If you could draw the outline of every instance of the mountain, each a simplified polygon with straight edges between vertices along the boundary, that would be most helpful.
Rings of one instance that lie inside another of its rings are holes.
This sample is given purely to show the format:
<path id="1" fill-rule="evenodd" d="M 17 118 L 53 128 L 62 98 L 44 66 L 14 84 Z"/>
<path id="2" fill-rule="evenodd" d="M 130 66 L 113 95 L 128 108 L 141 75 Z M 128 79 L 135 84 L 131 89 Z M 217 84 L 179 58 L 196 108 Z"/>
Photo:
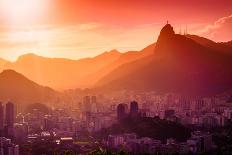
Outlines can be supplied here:
<path id="1" fill-rule="evenodd" d="M 164 120 L 154 117 L 156 118 L 146 117 L 138 117 L 134 118 L 130 117 L 125 117 L 123 120 L 119 121 L 111 126 L 107 128 L 104 128 L 99 131 L 95 134 L 98 138 L 107 138 L 109 134 L 110 135 L 120 134 L 131 133 L 135 133 L 140 137 L 151 137 L 155 139 L 161 140 L 162 142 L 166 142 L 167 139 L 171 137 L 175 138 L 178 141 L 185 141 L 190 137 L 191 133 L 190 129 L 187 128 L 178 123 L 172 122 L 164 119 Z"/>
<path id="2" fill-rule="evenodd" d="M 104 67 L 96 72 L 93 73 L 85 77 L 81 82 L 86 84 L 86 86 L 93 87 L 97 82 L 98 81 L 112 71 L 118 67 L 124 64 L 138 60 L 153 54 L 155 49 L 155 43 L 148 46 L 140 51 L 129 51 L 122 54 L 120 56 L 117 60 L 113 61 L 112 63 Z"/>
<path id="3" fill-rule="evenodd" d="M 232 46 L 231 42 L 220 42 L 218 43 L 213 41 L 206 38 L 195 35 L 188 35 L 190 34 L 186 35 L 186 37 L 187 37 L 206 47 L 211 49 L 212 50 L 219 51 L 229 55 L 232 56 Z"/>
<path id="4" fill-rule="evenodd" d="M 187 36 L 176 34 L 170 24 L 166 24 L 162 29 L 158 38 L 154 52 L 154 54 L 120 66 L 108 74 L 99 81 L 95 87 L 101 90 L 135 90 L 156 91 L 161 93 L 170 92 L 179 93 L 189 95 L 213 95 L 217 93 L 222 92 L 232 87 L 232 69 L 231 71 L 232 63 L 232 57 L 227 53 L 206 45 Z"/>
<path id="5" fill-rule="evenodd" d="M 26 54 L 21 56 L 14 62 L 6 62 L 1 66 L 1 60 L 0 63 L 0 67 L 3 71 L 3 69 L 11 69 L 16 71 L 24 75 L 37 83 L 48 86 L 52 88 L 60 90 L 76 88 L 88 88 L 92 86 L 99 80 L 107 74 L 116 68 L 125 63 L 131 62 L 138 59 L 142 58 L 153 53 L 154 51 L 155 44 L 153 44 L 140 51 L 132 51 L 121 53 L 116 50 L 112 50 L 108 52 L 105 52 L 95 57 L 91 58 L 86 58 L 78 60 L 73 60 L 61 58 L 49 58 L 40 56 L 33 54 Z"/>
<path id="6" fill-rule="evenodd" d="M 116 60 L 120 57 L 121 53 L 116 50 L 112 50 L 112 51 L 104 53 L 93 58 L 87 58 L 78 60 L 74 60 L 59 58 L 48 58 L 40 56 L 33 54 L 28 54 L 20 56 L 15 62 L 9 62 L 4 65 L 4 69 L 11 69 L 16 71 L 24 75 L 30 79 L 40 84 L 48 86 L 57 89 L 67 89 L 79 87 L 82 87 L 82 83 L 79 81 L 84 78 L 88 75 L 92 73 L 96 72 L 102 68 Z"/>
<path id="7" fill-rule="evenodd" d="M 232 41 L 227 41 L 229 42 L 223 43 L 225 44 L 231 47 L 232 47 Z"/>
<path id="8" fill-rule="evenodd" d="M 3 101 L 7 101 L 9 100 L 18 104 L 20 107 L 29 104 L 37 102 L 40 102 L 45 103 L 50 101 L 54 99 L 58 96 L 59 93 L 48 87 L 41 86 L 34 82 L 28 79 L 24 76 L 12 70 L 4 70 L 4 71 L 0 73 L 0 100 Z"/>
<path id="9" fill-rule="evenodd" d="M 1 58 L 0 59 L 0 71 L 2 71 L 5 65 L 6 64 L 10 62 Z"/>

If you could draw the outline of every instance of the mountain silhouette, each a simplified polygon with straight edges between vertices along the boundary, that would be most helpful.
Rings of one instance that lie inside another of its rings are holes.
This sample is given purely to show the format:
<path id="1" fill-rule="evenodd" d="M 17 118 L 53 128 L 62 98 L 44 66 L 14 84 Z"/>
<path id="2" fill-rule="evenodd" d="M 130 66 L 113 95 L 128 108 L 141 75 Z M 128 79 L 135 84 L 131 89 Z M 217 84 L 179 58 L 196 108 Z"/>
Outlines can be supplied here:
<path id="1" fill-rule="evenodd" d="M 118 67 L 124 64 L 138 60 L 145 57 L 149 56 L 153 54 L 155 49 L 155 44 L 152 44 L 148 46 L 140 51 L 129 51 L 124 53 L 120 55 L 120 57 L 108 65 L 107 65 L 101 69 L 96 72 L 93 73 L 87 76 L 80 81 L 81 83 L 85 83 L 86 85 L 86 87 L 93 87 L 97 81 L 98 81 L 112 71 Z"/>
<path id="2" fill-rule="evenodd" d="M 51 87 L 57 89 L 68 89 L 72 88 L 81 87 L 82 83 L 79 81 L 84 78 L 88 75 L 99 70 L 117 59 L 122 54 L 116 50 L 112 50 L 112 51 L 104 53 L 93 58 L 86 58 L 78 60 L 73 60 L 61 58 L 48 58 L 40 56 L 33 54 L 26 54 L 21 56 L 14 62 L 9 62 L 5 64 L 2 70 L 7 69 L 11 69 L 16 71 L 24 75 L 37 83 Z"/>
<path id="3" fill-rule="evenodd" d="M 4 68 L 5 64 L 9 63 L 10 62 L 4 59 L 0 58 L 0 69 Z"/>
<path id="4" fill-rule="evenodd" d="M 115 49 L 108 52 L 105 52 L 95 57 L 91 58 L 86 58 L 77 60 L 73 60 L 61 58 L 49 58 L 40 56 L 33 54 L 26 54 L 21 56 L 14 62 L 2 61 L 2 66 L 0 61 L 0 70 L 11 69 L 16 71 L 24 75 L 37 83 L 48 86 L 52 88 L 60 90 L 76 88 L 87 88 L 92 86 L 99 80 L 107 74 L 113 70 L 121 65 L 141 58 L 148 55 L 152 54 L 154 51 L 154 45 L 150 45 L 150 46 L 140 51 L 132 51 L 121 53 Z"/>
<path id="5" fill-rule="evenodd" d="M 40 102 L 45 103 L 52 100 L 56 98 L 56 97 L 59 93 L 50 88 L 39 85 L 36 83 L 28 79 L 24 76 L 23 75 L 18 73 L 13 70 L 4 70 L 4 71 L 0 73 L 0 100 L 3 101 L 9 101 L 9 100 L 18 104 L 20 104 L 20 106 L 25 106 L 23 105 L 31 104 L 36 102 Z"/>
<path id="6" fill-rule="evenodd" d="M 231 71 L 232 63 L 232 57 L 226 52 L 222 52 L 219 46 L 210 48 L 211 44 L 207 45 L 201 41 L 185 35 L 175 34 L 173 28 L 170 24 L 166 24 L 162 29 L 158 38 L 153 55 L 122 65 L 117 68 L 108 74 L 97 83 L 96 88 L 103 90 L 138 90 L 162 92 L 171 92 L 189 95 L 213 95 L 224 91 L 232 87 L 232 69 Z"/>
<path id="7" fill-rule="evenodd" d="M 186 35 L 186 37 L 187 37 L 206 47 L 211 49 L 212 50 L 222 52 L 231 56 L 232 56 L 232 41 L 228 42 L 220 42 L 218 43 L 211 40 L 207 39 L 206 38 L 195 35 Z"/>

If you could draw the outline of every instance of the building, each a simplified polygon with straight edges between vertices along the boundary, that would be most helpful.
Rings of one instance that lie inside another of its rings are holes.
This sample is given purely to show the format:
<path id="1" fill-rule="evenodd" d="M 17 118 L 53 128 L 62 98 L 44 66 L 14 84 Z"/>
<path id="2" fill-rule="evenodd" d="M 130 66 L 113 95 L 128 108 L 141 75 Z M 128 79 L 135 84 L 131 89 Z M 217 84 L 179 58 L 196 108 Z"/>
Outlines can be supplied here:
<path id="1" fill-rule="evenodd" d="M 191 142 L 195 141 L 196 144 L 197 142 L 197 151 L 200 152 L 204 152 L 209 150 L 212 149 L 213 144 L 212 141 L 212 135 L 208 133 L 204 133 L 199 131 L 196 131 L 192 133 L 191 136 Z"/>
<path id="2" fill-rule="evenodd" d="M 133 117 L 138 115 L 138 103 L 136 101 L 132 101 L 130 104 L 130 116 L 132 116 Z"/>
<path id="3" fill-rule="evenodd" d="M 12 139 L 8 139 L 4 137 L 0 137 L 0 155 L 19 155 L 19 146 L 12 143 L 11 140 Z"/>
<path id="4" fill-rule="evenodd" d="M 119 104 L 117 107 L 117 116 L 118 120 L 121 120 L 126 117 L 127 113 L 126 115 L 127 107 L 127 105 L 125 104 Z"/>
<path id="5" fill-rule="evenodd" d="M 91 112 L 96 112 L 94 113 L 98 112 L 99 107 L 98 106 L 97 101 L 97 97 L 96 96 L 92 96 L 91 99 Z"/>
<path id="6" fill-rule="evenodd" d="M 45 114 L 44 119 L 43 129 L 47 131 L 52 129 L 53 127 L 53 121 L 51 117 L 51 115 L 46 115 Z"/>
<path id="7" fill-rule="evenodd" d="M 108 147 L 111 148 L 117 148 L 124 144 L 124 139 L 123 135 L 110 135 L 108 136 L 108 140 L 107 144 L 108 142 Z"/>
<path id="8" fill-rule="evenodd" d="M 90 96 L 85 96 L 83 99 L 83 112 L 91 112 L 92 111 L 91 102 Z"/>
<path id="9" fill-rule="evenodd" d="M 175 114 L 175 110 L 169 109 L 170 110 L 165 110 L 164 114 L 164 118 L 166 118 L 166 119 L 174 116 Z"/>
<path id="10" fill-rule="evenodd" d="M 25 123 L 15 123 L 14 128 L 14 139 L 19 142 L 25 142 L 27 138 L 28 132 L 28 124 L 24 122 Z"/>
<path id="11" fill-rule="evenodd" d="M 2 103 L 0 103 L 0 134 L 1 136 L 4 128 L 4 108 Z"/>
<path id="12" fill-rule="evenodd" d="M 14 123 L 15 116 L 14 111 L 14 104 L 10 102 L 9 101 L 6 105 L 6 118 L 5 116 L 6 121 L 6 125 L 9 127 L 13 127 Z"/>
<path id="13" fill-rule="evenodd" d="M 223 114 L 227 119 L 231 120 L 232 116 L 232 109 L 228 108 L 224 110 Z"/>
<path id="14" fill-rule="evenodd" d="M 91 99 L 91 103 L 97 103 L 97 97 L 96 96 L 92 96 Z"/>

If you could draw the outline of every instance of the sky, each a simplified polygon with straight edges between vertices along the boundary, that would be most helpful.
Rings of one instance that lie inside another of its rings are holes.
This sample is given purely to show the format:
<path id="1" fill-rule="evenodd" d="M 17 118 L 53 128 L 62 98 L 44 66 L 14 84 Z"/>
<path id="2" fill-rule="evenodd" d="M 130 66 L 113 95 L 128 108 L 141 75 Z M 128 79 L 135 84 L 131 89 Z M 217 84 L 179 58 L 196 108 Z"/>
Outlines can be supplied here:
<path id="1" fill-rule="evenodd" d="M 227 41 L 232 40 L 232 0 L 195 0 L 193 1 L 181 0 L 92 0 L 0 0 L 0 57 L 14 62 L 18 56 L 28 53 L 34 53 L 38 55 L 49 57 L 60 57 L 73 59 L 77 59 L 85 57 L 92 57 L 106 51 L 116 49 L 121 52 L 125 52 L 129 50 L 140 50 L 150 44 L 155 42 L 159 34 L 161 28 L 165 25 L 167 20 L 173 25 L 176 32 L 179 32 L 187 27 L 188 33 L 200 35 L 218 42 Z"/>

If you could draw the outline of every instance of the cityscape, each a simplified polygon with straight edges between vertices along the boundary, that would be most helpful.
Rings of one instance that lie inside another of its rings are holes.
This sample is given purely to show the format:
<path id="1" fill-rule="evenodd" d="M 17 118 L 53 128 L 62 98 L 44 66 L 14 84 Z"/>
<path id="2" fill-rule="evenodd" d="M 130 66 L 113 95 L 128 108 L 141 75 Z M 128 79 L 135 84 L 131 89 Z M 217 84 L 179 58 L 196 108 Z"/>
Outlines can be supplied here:
<path id="1" fill-rule="evenodd" d="M 170 155 L 228 155 L 232 154 L 232 13 L 232 2 L 228 0 L 216 1 L 205 0 L 185 1 L 121 0 L 95 0 L 72 0 L 68 1 L 56 0 L 0 0 L 0 155 L 141 155 L 145 154 Z"/>
<path id="2" fill-rule="evenodd" d="M 225 143 L 230 141 L 230 130 L 232 114 L 231 100 L 231 96 L 223 95 L 212 97 L 190 97 L 173 94 L 166 94 L 160 95 L 153 92 L 121 92 L 125 95 L 116 95 L 109 98 L 102 96 L 86 96 L 80 97 L 77 108 L 71 107 L 57 108 L 51 109 L 40 103 L 37 103 L 31 106 L 30 113 L 15 113 L 16 109 L 16 104 L 9 102 L 0 105 L 1 125 L 1 154 L 11 154 L 16 155 L 21 153 L 24 154 L 65 154 L 66 151 L 72 154 L 95 154 L 93 153 L 107 154 L 107 151 L 112 152 L 117 152 L 122 151 L 127 154 L 141 154 L 145 153 L 150 154 L 158 153 L 163 154 L 196 154 L 205 152 L 212 153 L 211 151 L 230 151 L 229 147 L 225 150 L 221 150 Z M 136 102 L 131 100 L 136 98 Z"/>

